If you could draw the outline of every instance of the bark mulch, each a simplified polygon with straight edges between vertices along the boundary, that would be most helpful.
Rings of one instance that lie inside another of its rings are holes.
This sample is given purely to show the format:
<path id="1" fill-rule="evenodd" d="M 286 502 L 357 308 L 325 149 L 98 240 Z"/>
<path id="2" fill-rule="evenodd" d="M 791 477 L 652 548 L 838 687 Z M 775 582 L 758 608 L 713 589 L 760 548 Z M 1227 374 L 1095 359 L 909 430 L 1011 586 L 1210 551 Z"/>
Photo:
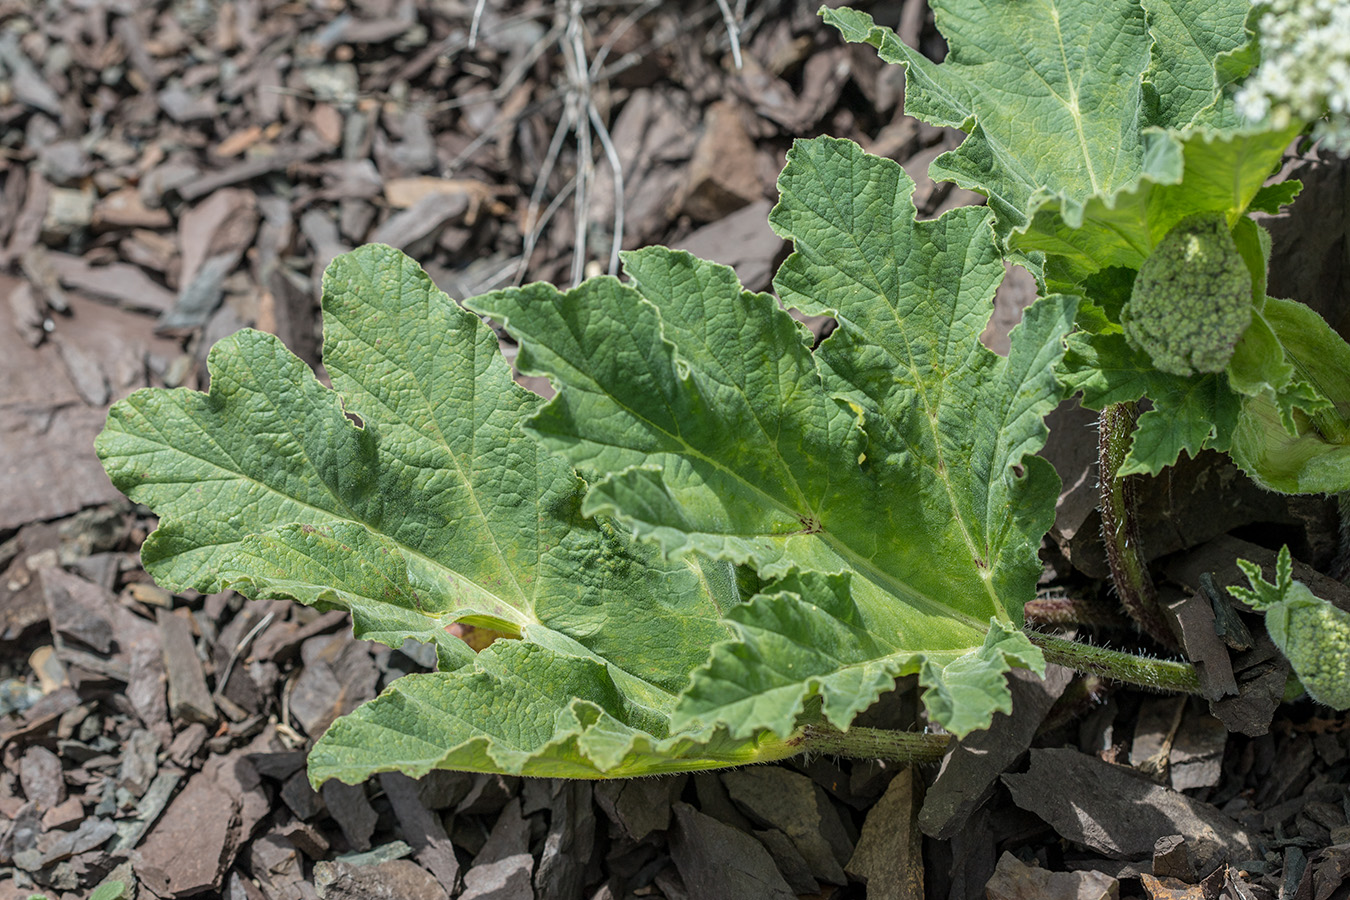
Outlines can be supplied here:
<path id="1" fill-rule="evenodd" d="M 445 772 L 310 789 L 304 753 L 326 727 L 401 675 L 432 663 L 424 653 L 352 641 L 346 615 L 223 594 L 168 593 L 147 579 L 136 552 L 156 520 L 113 491 L 91 450 L 110 403 L 145 385 L 204 388 L 206 352 L 216 340 L 246 325 L 272 332 L 317 367 L 320 273 L 336 254 L 374 240 L 405 249 L 455 298 L 528 279 L 564 284 L 609 267 L 616 230 L 625 249 L 660 242 L 735 266 L 747 288 L 764 290 L 787 249 L 766 226 L 776 176 L 792 138 L 829 132 L 903 164 L 926 217 L 982 198 L 926 178 L 927 164 L 962 138 L 902 115 L 903 74 L 824 31 L 810 2 L 741 3 L 738 71 L 718 4 L 474 2 L 231 0 L 0 2 L 0 295 L 8 301 L 0 342 L 0 898 L 136 897 L 744 900 L 748 898 L 1329 898 L 1350 896 L 1350 735 L 1346 719 L 1306 702 L 1280 705 L 1288 670 L 1261 633 L 1241 639 L 1240 615 L 1201 588 L 1200 572 L 1235 583 L 1234 555 L 1266 561 L 1286 542 L 1321 594 L 1350 609 L 1350 589 L 1328 576 L 1340 563 L 1334 504 L 1262 494 L 1219 458 L 1202 457 L 1143 487 L 1149 546 L 1189 656 L 1200 664 L 1209 699 L 1153 696 L 1053 669 L 1047 679 L 1014 678 L 1015 712 L 957 746 L 939 768 L 817 758 L 732 771 L 592 784 Z M 1140 646 L 1113 608 L 1096 520 L 1091 417 L 1069 405 L 1057 412 L 1049 455 L 1066 480 L 1058 521 L 1044 548 L 1045 588 L 1028 615 L 1049 628 L 1071 607 L 1094 640 Z M 1344 167 L 1293 155 L 1310 217 L 1277 219 L 1273 293 L 1310 299 L 1335 324 L 1346 326 Z M 934 59 L 946 52 L 922 1 L 871 4 L 871 11 Z M 859 722 L 878 727 L 921 728 L 914 683 L 903 681 Z M 999 295 L 986 341 L 998 350 L 1035 288 L 1016 270 Z"/>

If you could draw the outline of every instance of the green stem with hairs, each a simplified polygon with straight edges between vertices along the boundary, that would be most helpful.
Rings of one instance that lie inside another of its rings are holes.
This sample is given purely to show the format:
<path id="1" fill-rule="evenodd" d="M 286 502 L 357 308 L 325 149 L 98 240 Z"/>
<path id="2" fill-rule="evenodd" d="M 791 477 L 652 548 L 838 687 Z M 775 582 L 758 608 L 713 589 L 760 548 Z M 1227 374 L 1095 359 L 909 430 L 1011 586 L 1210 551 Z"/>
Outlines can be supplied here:
<path id="1" fill-rule="evenodd" d="M 805 728 L 802 734 L 793 739 L 800 752 L 819 753 L 854 758 L 888 760 L 913 763 L 931 763 L 941 761 L 952 740 L 951 735 L 887 730 L 853 726 L 843 732 L 826 725 L 812 725 Z"/>
<path id="2" fill-rule="evenodd" d="M 1046 660 L 1086 674 L 1092 674 L 1160 692 L 1175 692 L 1202 695 L 1197 672 L 1192 664 L 1180 661 L 1148 659 L 1132 654 L 1088 645 L 1035 632 L 1028 632 L 1027 637 L 1043 651 Z"/>
<path id="3" fill-rule="evenodd" d="M 1174 648 L 1177 644 L 1163 616 L 1162 608 L 1143 553 L 1138 527 L 1136 508 L 1136 482 L 1133 476 L 1120 477 L 1119 473 L 1132 442 L 1137 410 L 1134 401 L 1107 405 L 1099 413 L 1099 486 L 1103 541 L 1117 595 L 1124 609 L 1146 634 L 1165 647 Z"/>

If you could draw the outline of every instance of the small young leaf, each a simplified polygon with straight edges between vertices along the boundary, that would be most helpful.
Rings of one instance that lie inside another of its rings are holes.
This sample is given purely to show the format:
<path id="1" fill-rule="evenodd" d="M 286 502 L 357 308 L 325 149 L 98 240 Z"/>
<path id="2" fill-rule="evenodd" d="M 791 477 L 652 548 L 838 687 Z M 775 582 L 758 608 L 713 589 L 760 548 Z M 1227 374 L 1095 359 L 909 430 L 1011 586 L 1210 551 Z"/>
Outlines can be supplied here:
<path id="1" fill-rule="evenodd" d="M 1293 580 L 1291 553 L 1285 545 L 1277 558 L 1275 582 L 1266 581 L 1259 566 L 1247 560 L 1237 560 L 1250 584 L 1251 588 L 1231 587 L 1231 593 L 1265 615 L 1267 630 L 1272 640 L 1288 659 L 1311 698 L 1338 710 L 1350 709 L 1350 614 L 1315 595 L 1305 584 Z"/>
<path id="2" fill-rule="evenodd" d="M 1261 315 L 1274 334 L 1295 374 L 1287 387 L 1276 396 L 1268 392 L 1243 398 L 1241 416 L 1233 435 L 1232 454 L 1235 461 L 1260 484 L 1272 490 L 1293 493 L 1332 493 L 1350 490 L 1350 346 L 1311 307 L 1292 301 L 1268 298 Z"/>

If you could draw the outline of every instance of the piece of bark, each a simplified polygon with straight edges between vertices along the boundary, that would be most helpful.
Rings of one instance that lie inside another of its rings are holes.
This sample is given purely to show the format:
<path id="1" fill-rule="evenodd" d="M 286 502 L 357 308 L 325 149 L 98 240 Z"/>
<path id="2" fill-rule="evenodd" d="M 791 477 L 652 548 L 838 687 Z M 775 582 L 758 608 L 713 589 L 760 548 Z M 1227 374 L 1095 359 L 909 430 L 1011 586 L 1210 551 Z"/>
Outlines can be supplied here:
<path id="1" fill-rule="evenodd" d="M 169 709 L 174 718 L 187 722 L 198 722 L 208 725 L 214 724 L 217 719 L 217 712 L 206 682 L 201 662 L 196 653 L 191 624 L 187 618 L 159 608 L 157 616 L 165 669 L 167 674 Z"/>
<path id="2" fill-rule="evenodd" d="M 752 897 L 768 900 L 792 900 L 795 896 L 777 869 L 767 850 L 751 836 L 700 813 L 686 803 L 673 804 L 676 825 L 669 837 L 671 855 L 689 896 L 707 900 L 741 900 Z"/>
<path id="3" fill-rule="evenodd" d="M 1025 753 L 1045 716 L 1073 678 L 1074 672 L 1061 666 L 1049 665 L 1044 680 L 1025 669 L 1013 669 L 1008 680 L 1013 699 L 1013 714 L 996 713 L 989 729 L 976 732 L 955 743 L 944 759 L 936 780 L 925 796 L 918 822 L 924 834 L 940 840 L 949 839 L 966 824 L 975 809 L 991 796 L 1000 774 Z"/>
<path id="4" fill-rule="evenodd" d="M 1116 859 L 1150 858 L 1158 835 L 1178 833 L 1199 837 L 1214 847 L 1214 854 L 1245 860 L 1255 852 L 1251 835 L 1215 807 L 1155 784 L 1129 770 L 1069 749 L 1038 749 L 1031 752 L 1031 765 L 1026 773 L 1001 776 L 1019 807 L 1036 813 L 1064 837 Z"/>
<path id="5" fill-rule="evenodd" d="M 1028 866 L 1006 851 L 1000 859 L 993 879 L 987 884 L 987 897 L 991 900 L 1116 900 L 1119 896 L 1119 884 L 1116 879 L 1098 872 L 1053 872 L 1037 867 Z"/>
<path id="6" fill-rule="evenodd" d="M 924 892 L 924 874 L 919 811 L 922 782 L 915 779 L 913 766 L 906 766 L 891 782 L 883 796 L 868 812 L 855 850 L 845 867 L 846 873 L 866 883 L 870 900 L 921 900 Z"/>

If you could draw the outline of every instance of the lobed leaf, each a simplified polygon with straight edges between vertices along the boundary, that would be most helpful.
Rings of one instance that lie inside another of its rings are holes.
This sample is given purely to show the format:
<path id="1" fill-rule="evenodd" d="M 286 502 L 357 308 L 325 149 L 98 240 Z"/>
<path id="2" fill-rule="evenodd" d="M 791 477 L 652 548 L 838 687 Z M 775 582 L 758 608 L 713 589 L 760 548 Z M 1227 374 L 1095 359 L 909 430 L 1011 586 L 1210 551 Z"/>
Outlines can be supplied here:
<path id="1" fill-rule="evenodd" d="M 436 740 L 439 765 L 471 768 L 479 758 L 480 728 L 461 710 L 447 708 L 402 723 L 403 731 L 382 720 L 399 696 L 426 697 L 434 683 L 465 704 L 491 710 L 499 701 L 490 654 L 471 661 L 462 642 L 444 633 L 452 621 L 480 622 L 524 637 L 541 652 L 521 657 L 520 679 L 553 679 L 555 707 L 539 699 L 522 722 L 497 724 L 523 735 L 542 720 L 569 724 L 583 752 L 605 733 L 606 752 L 567 763 L 598 772 L 641 765 L 618 751 L 662 739 L 677 695 L 713 643 L 728 636 L 718 611 L 739 601 L 729 567 L 698 556 L 670 562 L 623 539 L 609 524 L 580 515 L 581 484 L 565 462 L 544 452 L 519 429 L 520 419 L 541 401 L 514 385 L 491 330 L 440 293 L 414 263 L 390 248 L 372 245 L 335 260 L 325 281 L 325 360 L 337 391 L 327 390 L 271 336 L 244 331 L 218 344 L 210 356 L 211 392 L 141 391 L 115 406 L 97 448 L 116 485 L 156 510 L 163 522 L 142 550 L 148 569 L 168 587 L 215 591 L 233 587 L 253 597 L 279 597 L 352 610 L 356 635 L 399 645 L 408 638 L 435 643 L 443 673 L 410 676 L 335 733 L 367 746 L 364 757 L 322 740 L 310 776 L 318 782 L 331 775 L 360 780 L 375 771 L 423 765 L 426 741 Z M 495 750 L 508 772 L 550 767 L 556 741 L 532 744 L 539 757 Z M 593 721 L 566 718 L 576 698 L 622 715 Z M 684 741 L 686 751 L 717 737 L 703 734 Z"/>
<path id="2" fill-rule="evenodd" d="M 565 294 L 542 284 L 468 300 L 468 306 L 499 321 L 522 345 L 516 362 L 524 372 L 550 375 L 561 390 L 526 426 L 594 481 L 583 508 L 611 515 L 670 555 L 692 550 L 754 566 L 771 587 L 726 615 L 736 639 L 716 646 L 679 705 L 676 723 L 721 723 L 739 737 L 765 727 L 785 735 L 813 697 L 823 697 L 823 715 L 841 728 L 899 675 L 927 662 L 938 669 L 983 647 L 990 620 L 1018 624 L 1021 604 L 1035 592 L 1037 542 L 1051 519 L 1059 482 L 1050 468 L 1030 456 L 1046 437 L 1041 418 L 1063 394 L 1052 373 L 1072 321 L 1074 300 L 1058 297 L 1037 304 L 1015 336 L 1012 359 L 1001 360 L 978 343 L 1001 273 L 986 210 L 961 211 L 933 223 L 915 223 L 911 183 L 896 164 L 868 156 L 846 140 L 799 141 L 790 154 L 773 223 L 799 248 L 777 283 L 784 298 L 816 313 L 806 297 L 852 297 L 834 334 L 813 356 L 807 335 L 768 295 L 744 293 L 729 269 L 659 248 L 624 255 L 632 285 L 596 278 Z M 999 687 L 939 721 L 964 729 L 986 722 L 1007 694 L 1000 677 L 1009 665 L 1040 661 L 1028 644 L 1025 657 L 992 651 L 977 668 L 999 674 Z"/>
<path id="3" fill-rule="evenodd" d="M 1170 139 L 1148 140 L 1147 130 L 1231 125 L 1232 117 L 1222 89 L 1235 73 L 1218 70 L 1215 61 L 1248 45 L 1245 0 L 1202 3 L 1197 0 L 1116 0 L 1093 4 L 1046 0 L 1030 3 L 1001 0 L 933 0 L 936 23 L 950 46 L 946 59 L 937 65 L 904 44 L 891 29 L 875 25 L 867 14 L 848 9 L 821 10 L 825 21 L 839 29 L 846 41 L 870 43 L 884 60 L 906 66 L 906 112 L 933 124 L 960 128 L 970 135 L 960 147 L 935 159 L 928 173 L 936 180 L 949 180 L 988 196 L 1001 238 L 1028 228 L 1042 208 L 1072 229 L 1084 228 L 1091 198 L 1109 198 L 1136 187 L 1144 177 L 1165 185 L 1180 177 L 1179 151 Z M 1089 226 L 1096 238 L 1108 239 L 1107 231 Z"/>

